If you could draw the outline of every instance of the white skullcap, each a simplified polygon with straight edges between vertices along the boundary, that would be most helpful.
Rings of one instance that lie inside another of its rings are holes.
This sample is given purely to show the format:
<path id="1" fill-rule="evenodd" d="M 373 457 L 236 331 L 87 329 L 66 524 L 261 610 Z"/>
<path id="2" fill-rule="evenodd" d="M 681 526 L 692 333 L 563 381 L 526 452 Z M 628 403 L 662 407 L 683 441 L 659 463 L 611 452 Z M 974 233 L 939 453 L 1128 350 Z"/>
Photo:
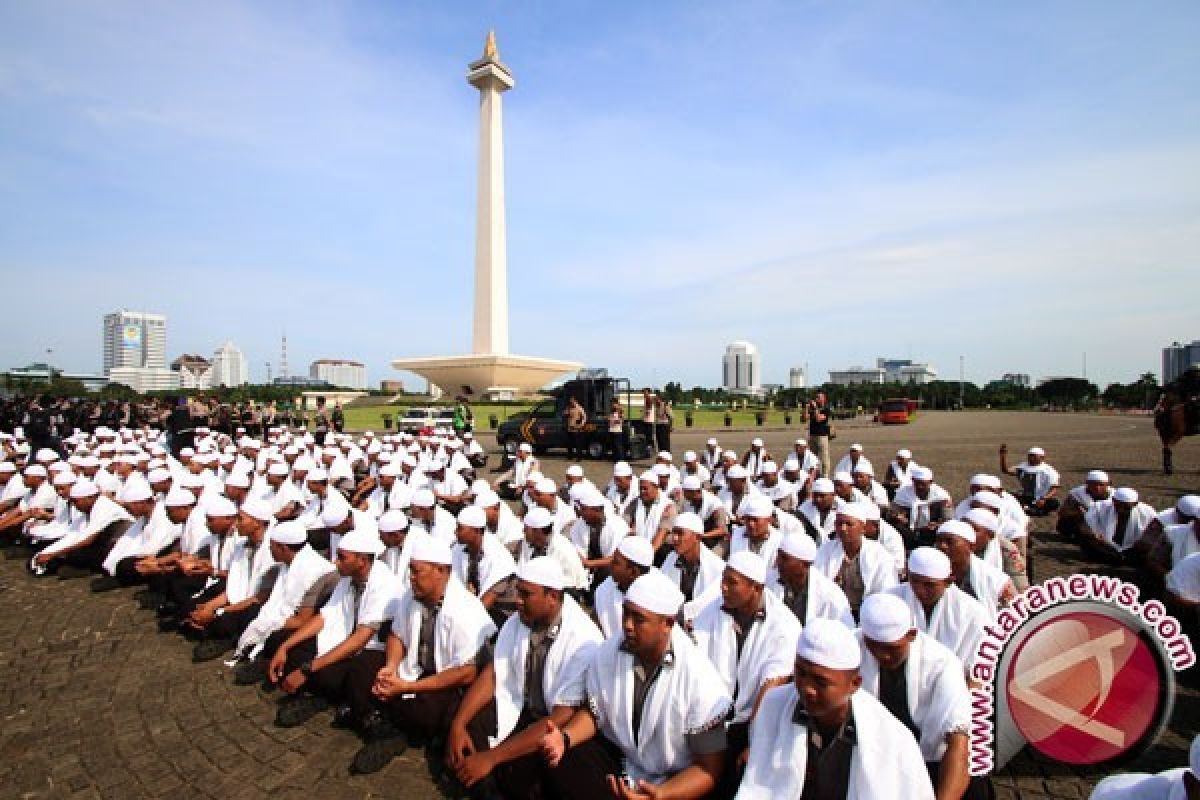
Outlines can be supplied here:
<path id="1" fill-rule="evenodd" d="M 912 613 L 906 602 L 896 595 L 885 592 L 871 594 L 863 600 L 860 612 L 860 626 L 864 637 L 885 645 L 900 641 L 915 627 Z"/>
<path id="2" fill-rule="evenodd" d="M 686 475 L 681 482 L 681 489 L 689 491 L 702 489 L 703 484 L 699 476 L 692 474 L 694 475 Z"/>
<path id="3" fill-rule="evenodd" d="M 0 462 L 0 472 L 11 473 L 16 473 L 16 466 L 11 462 L 6 461 L 4 462 Z"/>
<path id="4" fill-rule="evenodd" d="M 802 438 L 798 438 L 794 441 L 794 445 L 798 445 L 807 447 L 807 443 L 806 439 Z"/>
<path id="5" fill-rule="evenodd" d="M 555 559 L 549 556 L 540 556 L 529 560 L 519 567 L 517 576 L 519 580 L 556 590 L 562 590 L 566 582 L 564 574 L 562 569 Z"/>
<path id="6" fill-rule="evenodd" d="M 928 481 L 933 479 L 933 472 L 930 468 L 923 466 L 917 466 L 911 472 L 911 476 L 914 481 L 917 480 Z"/>
<path id="7" fill-rule="evenodd" d="M 592 486 L 585 485 L 583 489 L 578 494 L 577 502 L 582 506 L 592 508 L 596 508 L 603 507 L 606 502 L 606 498 L 599 490 Z"/>
<path id="8" fill-rule="evenodd" d="M 673 523 L 673 527 L 691 531 L 697 534 L 702 534 L 704 530 L 703 522 L 697 514 L 689 511 L 678 514 Z"/>
<path id="9" fill-rule="evenodd" d="M 1043 448 L 1035 446 L 1030 448 L 1026 454 L 1036 456 L 1044 456 L 1045 452 Z"/>
<path id="10" fill-rule="evenodd" d="M 722 455 L 722 459 L 731 459 L 736 460 L 738 457 L 738 453 L 733 450 L 725 450 Z"/>
<path id="11" fill-rule="evenodd" d="M 669 461 L 673 461 L 673 456 L 671 452 L 664 450 L 660 450 L 655 457 L 658 459 L 663 459 Z"/>
<path id="12" fill-rule="evenodd" d="M 866 503 L 852 502 L 854 503 L 844 503 L 838 506 L 836 510 L 837 515 L 842 516 L 847 516 L 863 522 L 868 521 L 869 517 Z"/>
<path id="13" fill-rule="evenodd" d="M 59 456 L 57 452 L 48 448 L 40 448 L 36 451 L 35 460 L 40 462 L 49 463 L 59 460 Z"/>
<path id="14" fill-rule="evenodd" d="M 978 503 L 991 509 L 998 511 L 1002 509 L 1004 502 L 1002 498 L 993 492 L 987 491 L 981 491 L 971 495 L 971 503 Z"/>
<path id="15" fill-rule="evenodd" d="M 909 573 L 919 575 L 936 580 L 944 580 L 950 577 L 952 570 L 949 558 L 939 550 L 933 547 L 923 546 L 913 550 L 909 557 L 908 563 Z"/>
<path id="16" fill-rule="evenodd" d="M 812 619 L 805 625 L 797 644 L 797 656 L 815 665 L 836 670 L 856 670 L 861 662 L 861 648 L 857 639 L 852 631 L 840 622 L 825 618 Z"/>
<path id="17" fill-rule="evenodd" d="M 751 444 L 752 447 L 761 447 L 765 444 L 761 438 L 756 437 L 752 439 Z"/>
<path id="18" fill-rule="evenodd" d="M 691 450 L 687 450 L 684 454 L 683 459 L 685 463 L 691 463 L 697 461 L 697 455 L 695 451 Z"/>
<path id="19" fill-rule="evenodd" d="M 328 480 L 328 475 L 325 469 L 321 467 L 314 467 L 306 474 L 306 481 L 311 482 L 320 482 Z"/>
<path id="20" fill-rule="evenodd" d="M 711 437 L 707 439 L 706 444 L 709 446 L 714 446 L 718 445 L 718 441 L 715 437 Z"/>
<path id="21" fill-rule="evenodd" d="M 548 478 L 543 478 L 535 484 L 535 491 L 544 494 L 555 494 L 557 491 L 557 486 L 554 481 Z"/>
<path id="22" fill-rule="evenodd" d="M 659 478 L 668 477 L 671 475 L 671 467 L 665 464 L 655 464 L 652 468 L 652 470 Z"/>
<path id="23" fill-rule="evenodd" d="M 322 510 L 320 519 L 323 527 L 328 528 L 333 528 L 343 523 L 350 514 L 350 509 L 347 504 L 337 503 L 329 506 Z"/>
<path id="24" fill-rule="evenodd" d="M 552 526 L 554 520 L 552 514 L 546 509 L 540 506 L 535 506 L 527 512 L 523 520 L 523 524 L 527 527 L 538 529 L 544 528 Z"/>
<path id="25" fill-rule="evenodd" d="M 45 467 L 39 464 L 37 464 L 26 467 L 22 474 L 28 477 L 37 477 L 46 478 L 48 473 Z"/>
<path id="26" fill-rule="evenodd" d="M 124 503 L 129 503 L 146 501 L 154 497 L 153 491 L 149 485 L 144 479 L 138 478 L 130 478 L 120 492 L 118 499 Z"/>
<path id="27" fill-rule="evenodd" d="M 772 461 L 765 461 L 760 468 L 760 474 L 777 474 L 778 470 L 778 465 Z"/>
<path id="28" fill-rule="evenodd" d="M 739 464 L 735 464 L 728 469 L 726 475 L 728 479 L 744 479 L 749 477 L 749 473 L 746 468 Z"/>
<path id="29" fill-rule="evenodd" d="M 433 508 L 436 502 L 436 499 L 432 491 L 426 487 L 415 491 L 412 496 L 411 501 L 412 506 L 423 508 Z"/>
<path id="30" fill-rule="evenodd" d="M 659 477 L 653 470 L 647 470 L 640 474 L 639 478 L 639 482 L 644 482 L 652 484 L 656 486 L 659 485 Z"/>
<path id="31" fill-rule="evenodd" d="M 731 556 L 728 560 L 727 565 L 753 582 L 760 584 L 766 584 L 767 566 L 763 558 L 749 550 L 741 550 Z"/>
<path id="32" fill-rule="evenodd" d="M 274 517 L 273 511 L 270 503 L 261 498 L 255 497 L 246 499 L 241 506 L 240 510 L 250 516 L 263 522 L 270 522 Z"/>
<path id="33" fill-rule="evenodd" d="M 231 516 L 237 516 L 237 507 L 233 501 L 224 495 L 218 494 L 205 496 L 204 507 L 206 515 L 218 517 Z"/>
<path id="34" fill-rule="evenodd" d="M 1114 500 L 1119 502 L 1132 504 L 1139 502 L 1139 496 L 1137 491 L 1132 488 L 1126 487 L 1122 487 L 1117 489 L 1113 496 Z"/>
<path id="35" fill-rule="evenodd" d="M 864 448 L 861 444 L 855 443 L 850 445 L 849 450 L 854 451 L 862 452 Z"/>
<path id="36" fill-rule="evenodd" d="M 912 455 L 911 451 L 907 449 L 901 449 L 896 452 L 896 458 L 912 459 Z"/>
<path id="37" fill-rule="evenodd" d="M 158 483 L 173 479 L 170 471 L 164 468 L 159 468 L 157 469 L 151 470 L 148 476 L 148 480 L 151 484 Z"/>
<path id="38" fill-rule="evenodd" d="M 815 559 L 817 547 L 813 538 L 803 531 L 794 531 L 784 536 L 780 544 L 780 550 L 788 555 L 806 562 L 813 562 Z"/>
<path id="39" fill-rule="evenodd" d="M 251 483 L 249 475 L 244 472 L 236 472 L 229 475 L 223 484 L 227 487 L 243 488 L 248 489 Z"/>
<path id="40" fill-rule="evenodd" d="M 376 556 L 382 553 L 386 548 L 375 529 L 360 528 L 356 527 L 341 537 L 338 543 L 338 550 Z M 449 547 L 443 543 L 442 545 L 449 553 Z"/>
<path id="41" fill-rule="evenodd" d="M 78 479 L 74 473 L 70 471 L 62 471 L 54 478 L 52 482 L 54 486 L 68 486 L 74 484 Z"/>
<path id="42" fill-rule="evenodd" d="M 633 475 L 632 467 L 626 461 L 619 461 L 614 465 L 613 472 L 614 477 L 629 477 Z"/>
<path id="43" fill-rule="evenodd" d="M 1101 470 L 1091 470 L 1086 474 L 1085 482 L 1109 483 L 1109 477 L 1107 473 Z"/>
<path id="44" fill-rule="evenodd" d="M 943 523 L 939 526 L 936 532 L 938 536 L 945 535 L 953 535 L 963 539 L 970 543 L 974 544 L 976 540 L 976 534 L 974 529 L 967 523 L 957 520 L 951 520 Z"/>
<path id="45" fill-rule="evenodd" d="M 409 560 L 441 565 L 450 565 L 452 561 L 452 552 L 450 547 L 445 541 L 429 536 L 425 536 L 416 540 Z"/>
<path id="46" fill-rule="evenodd" d="M 1003 485 L 1002 481 L 997 476 L 981 473 L 973 476 L 970 481 L 970 486 L 977 486 L 990 489 L 1001 489 Z"/>
<path id="47" fill-rule="evenodd" d="M 740 513 L 747 517 L 762 518 L 769 517 L 773 515 L 775 508 L 773 503 L 769 498 L 762 494 L 754 494 L 748 496 L 743 502 L 740 509 Z"/>
<path id="48" fill-rule="evenodd" d="M 484 511 L 480 508 L 473 506 L 467 506 L 460 511 L 457 517 L 458 524 L 466 527 L 482 529 L 486 527 L 487 523 Z"/>
<path id="49" fill-rule="evenodd" d="M 988 509 L 980 508 L 974 508 L 963 515 L 962 520 L 981 527 L 995 534 L 999 526 L 999 518 L 994 512 Z"/>
<path id="50" fill-rule="evenodd" d="M 523 441 L 518 447 L 518 451 L 528 453 L 532 453 L 533 447 L 528 443 Z"/>
<path id="51" fill-rule="evenodd" d="M 628 560 L 643 567 L 652 567 L 654 556 L 652 544 L 642 536 L 630 535 L 622 538 L 616 549 Z"/>
<path id="52" fill-rule="evenodd" d="M 569 477 L 575 477 L 582 478 L 584 474 L 583 468 L 577 464 L 572 464 L 565 470 L 565 475 Z"/>
<path id="53" fill-rule="evenodd" d="M 800 462 L 793 456 L 786 458 L 783 465 L 783 469 L 785 472 L 798 471 L 800 468 Z"/>
<path id="54" fill-rule="evenodd" d="M 381 477 L 399 477 L 402 473 L 401 467 L 398 463 L 389 461 L 380 468 L 379 473 Z"/>
<path id="55" fill-rule="evenodd" d="M 838 471 L 840 472 L 835 472 L 832 479 L 834 483 L 844 483 L 848 484 L 853 483 L 853 479 L 851 473 L 844 471 Z"/>
<path id="56" fill-rule="evenodd" d="M 273 527 L 268 535 L 271 540 L 285 545 L 297 545 L 307 543 L 307 532 L 303 525 L 296 521 L 284 521 Z"/>
<path id="57" fill-rule="evenodd" d="M 485 491 L 481 491 L 475 496 L 474 505 L 480 508 L 484 508 L 496 505 L 500 503 L 501 499 L 497 493 L 489 488 Z"/>
<path id="58" fill-rule="evenodd" d="M 659 571 L 654 570 L 637 578 L 630 586 L 625 595 L 625 602 L 656 614 L 667 617 L 675 617 L 685 600 L 684 595 L 673 582 Z"/>
<path id="59" fill-rule="evenodd" d="M 833 483 L 829 478 L 819 478 L 814 481 L 812 491 L 815 493 L 832 494 L 835 490 Z"/>
<path id="60" fill-rule="evenodd" d="M 186 507 L 194 505 L 197 501 L 193 493 L 181 487 L 174 487 L 168 491 L 164 502 L 167 507 Z"/>
<path id="61" fill-rule="evenodd" d="M 1177 500 L 1176 507 L 1179 513 L 1189 517 L 1196 517 L 1200 516 L 1200 495 L 1184 495 Z"/>
<path id="62" fill-rule="evenodd" d="M 864 458 L 859 460 L 858 464 L 853 467 L 852 473 L 859 473 L 869 475 L 873 477 L 875 475 L 872 464 Z"/>
<path id="63" fill-rule="evenodd" d="M 406 530 L 409 526 L 409 520 L 407 516 L 404 512 L 398 509 L 390 509 L 382 514 L 378 520 L 377 526 L 380 533 L 398 533 Z"/>

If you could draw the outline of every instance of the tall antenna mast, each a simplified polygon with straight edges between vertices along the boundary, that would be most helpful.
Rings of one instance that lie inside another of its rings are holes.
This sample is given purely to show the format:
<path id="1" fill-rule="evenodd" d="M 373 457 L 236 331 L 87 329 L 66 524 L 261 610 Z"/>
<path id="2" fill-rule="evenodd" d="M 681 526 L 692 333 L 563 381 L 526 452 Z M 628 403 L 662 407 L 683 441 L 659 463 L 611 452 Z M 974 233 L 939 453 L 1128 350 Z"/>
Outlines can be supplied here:
<path id="1" fill-rule="evenodd" d="M 287 352 L 287 344 L 286 331 L 284 331 L 282 335 L 282 346 L 281 357 L 279 367 L 279 375 L 286 380 L 291 374 L 289 370 Z"/>

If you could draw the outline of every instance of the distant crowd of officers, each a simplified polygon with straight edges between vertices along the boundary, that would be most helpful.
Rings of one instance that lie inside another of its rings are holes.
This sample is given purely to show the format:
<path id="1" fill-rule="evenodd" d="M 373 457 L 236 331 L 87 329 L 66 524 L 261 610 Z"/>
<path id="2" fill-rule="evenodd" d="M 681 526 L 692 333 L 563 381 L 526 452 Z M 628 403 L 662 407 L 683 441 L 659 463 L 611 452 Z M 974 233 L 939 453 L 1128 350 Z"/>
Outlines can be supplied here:
<path id="1" fill-rule="evenodd" d="M 968 775 L 971 669 L 984 628 L 1028 583 L 1030 517 L 1058 512 L 1057 529 L 1103 562 L 1143 564 L 1155 590 L 1194 622 L 1200 591 L 1200 498 L 1190 495 L 1159 512 L 1097 470 L 1063 496 L 1057 474 L 1038 447 L 1011 469 L 1002 448 L 999 474 L 976 474 L 958 499 L 905 449 L 877 469 L 856 444 L 827 472 L 802 438 L 786 453 L 769 454 L 759 438 L 744 452 L 723 449 L 715 438 L 677 463 L 668 449 L 639 473 L 622 460 L 599 485 L 576 463 L 557 479 L 545 474 L 527 444 L 493 481 L 483 476 L 488 454 L 470 433 L 317 435 L 276 427 L 222 434 L 200 425 L 182 442 L 153 427 L 98 428 L 63 436 L 57 449 L 33 446 L 18 425 L 0 436 L 0 540 L 39 577 L 90 577 L 93 592 L 138 586 L 135 598 L 167 630 L 192 640 L 195 661 L 226 659 L 233 681 L 280 694 L 276 725 L 297 727 L 324 710 L 363 738 L 351 770 L 377 772 L 411 744 L 437 748 L 447 772 L 476 797 L 958 798 L 990 796 L 989 780 Z"/>

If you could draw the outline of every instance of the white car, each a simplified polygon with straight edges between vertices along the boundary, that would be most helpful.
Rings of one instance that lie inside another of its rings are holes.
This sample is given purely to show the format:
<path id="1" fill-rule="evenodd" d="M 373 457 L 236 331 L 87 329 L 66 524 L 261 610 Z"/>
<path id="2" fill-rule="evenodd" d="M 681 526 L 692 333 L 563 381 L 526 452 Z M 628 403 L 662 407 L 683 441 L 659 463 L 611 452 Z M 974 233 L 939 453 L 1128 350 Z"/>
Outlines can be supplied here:
<path id="1" fill-rule="evenodd" d="M 444 428 L 453 429 L 454 408 L 434 407 L 410 407 L 397 421 L 397 431 L 413 433 L 426 429 Z"/>

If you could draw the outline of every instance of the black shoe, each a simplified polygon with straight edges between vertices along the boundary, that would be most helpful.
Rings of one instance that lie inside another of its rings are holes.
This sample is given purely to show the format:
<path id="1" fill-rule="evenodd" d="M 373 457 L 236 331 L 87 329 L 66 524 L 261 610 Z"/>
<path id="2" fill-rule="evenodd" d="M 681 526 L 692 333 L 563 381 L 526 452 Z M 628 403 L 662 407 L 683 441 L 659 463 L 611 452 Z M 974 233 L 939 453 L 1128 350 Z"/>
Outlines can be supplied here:
<path id="1" fill-rule="evenodd" d="M 404 753 L 408 745 L 407 740 L 403 733 L 397 732 L 397 734 L 383 738 L 371 738 L 355 755 L 349 770 L 354 774 L 373 774 L 383 769 L 396 757 Z"/>
<path id="2" fill-rule="evenodd" d="M 63 564 L 57 569 L 56 574 L 60 580 L 68 580 L 91 576 L 94 572 L 90 569 L 69 564 Z"/>
<path id="3" fill-rule="evenodd" d="M 144 590 L 144 592 L 134 596 L 142 610 L 156 610 L 166 602 L 166 597 L 160 593 L 149 590 Z"/>
<path id="4" fill-rule="evenodd" d="M 331 723 L 331 727 L 339 729 L 349 729 L 354 727 L 354 721 L 351 706 L 344 704 L 338 706 L 335 710 Z"/>
<path id="5" fill-rule="evenodd" d="M 192 659 L 195 664 L 213 660 L 225 654 L 235 646 L 236 642 L 231 639 L 222 638 L 204 639 L 197 643 L 193 651 Z"/>
<path id="6" fill-rule="evenodd" d="M 122 584 L 116 577 L 109 575 L 102 575 L 92 580 L 90 587 L 92 592 L 99 593 L 111 591 L 120 588 Z"/>
<path id="7" fill-rule="evenodd" d="M 287 728 L 295 727 L 303 724 L 316 715 L 329 707 L 329 702 L 319 695 L 301 695 L 290 697 L 281 703 L 276 715 L 275 726 Z"/>
<path id="8" fill-rule="evenodd" d="M 233 678 L 234 685 L 243 686 L 250 686 L 262 682 L 266 677 L 266 661 L 260 658 L 256 658 L 251 660 L 240 663 L 234 667 Z"/>
<path id="9" fill-rule="evenodd" d="M 168 600 L 166 600 L 158 605 L 156 609 L 157 614 L 162 617 L 173 617 L 178 613 L 179 609 L 177 604 Z"/>
<path id="10" fill-rule="evenodd" d="M 180 624 L 178 619 L 174 617 L 164 617 L 158 621 L 158 629 L 160 633 L 167 633 L 178 632 Z"/>

